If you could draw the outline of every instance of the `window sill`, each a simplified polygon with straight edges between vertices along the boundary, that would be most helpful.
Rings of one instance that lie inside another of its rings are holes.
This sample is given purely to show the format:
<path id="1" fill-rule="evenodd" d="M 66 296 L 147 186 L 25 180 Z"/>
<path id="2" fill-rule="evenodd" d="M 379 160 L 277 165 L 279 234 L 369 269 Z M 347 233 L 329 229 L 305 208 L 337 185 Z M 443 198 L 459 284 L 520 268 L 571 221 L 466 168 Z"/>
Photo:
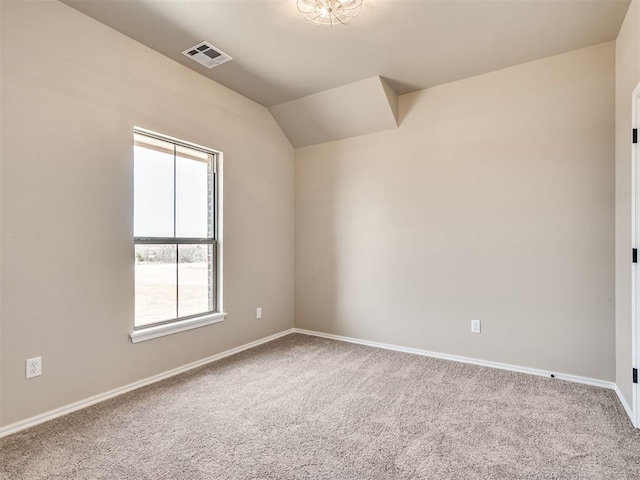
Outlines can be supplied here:
<path id="1" fill-rule="evenodd" d="M 131 343 L 137 343 L 189 330 L 216 323 L 222 322 L 227 314 L 223 312 L 218 312 L 198 317 L 161 325 L 145 327 L 135 330 L 130 334 Z"/>

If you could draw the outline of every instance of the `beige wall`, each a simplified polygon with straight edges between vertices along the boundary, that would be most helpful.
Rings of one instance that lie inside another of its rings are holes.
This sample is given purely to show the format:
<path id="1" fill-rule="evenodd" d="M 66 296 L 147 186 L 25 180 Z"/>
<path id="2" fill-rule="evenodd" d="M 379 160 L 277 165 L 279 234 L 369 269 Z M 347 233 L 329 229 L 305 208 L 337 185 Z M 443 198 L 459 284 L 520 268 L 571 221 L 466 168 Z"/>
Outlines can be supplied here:
<path id="1" fill-rule="evenodd" d="M 1 285 L 2 426 L 53 409 L 293 327 L 293 149 L 267 110 L 58 2 L 2 2 L 2 76 Z M 133 345 L 128 338 L 133 323 L 132 130 L 135 125 L 224 151 L 224 267 L 225 306 L 229 315 L 223 323 Z M 24 380 L 25 358 L 42 355 L 43 377 Z M 256 306 L 263 306 L 263 320 L 255 320 Z"/>
<path id="2" fill-rule="evenodd" d="M 2 90 L 2 44 L 3 36 L 0 30 L 0 266 L 1 268 L 2 248 L 1 249 L 2 241 L 2 225 L 1 218 L 2 205 L 1 184 L 2 162 L 2 121 L 3 115 L 1 114 L 2 110 L 2 97 L 3 99 Z M 0 425 L 2 425 L 2 401 L 3 393 L 2 370 L 2 355 L 0 350 Z M 1 314 L 2 308 L 2 276 L 0 271 L 0 349 L 2 348 L 2 318 Z M 0 4 L 0 27 L 2 24 L 2 12 L 3 10 Z"/>
<path id="3" fill-rule="evenodd" d="M 400 127 L 396 130 L 296 149 L 296 327 L 342 335 L 607 380 L 615 378 L 614 318 L 614 42 L 603 44 L 400 97 Z M 482 335 L 470 334 L 470 319 L 482 320 Z"/>
<path id="4" fill-rule="evenodd" d="M 8 424 L 199 359 L 293 326 L 293 149 L 267 110 L 59 3 L 1 1 L 1 20 L 0 249 L 0 426 Z M 619 122 L 630 116 L 623 101 L 639 78 L 638 2 L 634 1 L 617 43 L 617 147 L 616 165 L 617 371 L 615 365 L 613 309 L 614 193 L 613 163 L 614 47 L 608 43 L 400 97 L 400 129 L 296 150 L 295 248 L 296 254 L 296 327 L 615 381 L 628 396 L 629 316 L 629 225 L 628 128 Z M 133 124 L 224 151 L 225 157 L 225 323 L 132 345 L 128 338 L 133 319 L 132 180 L 131 136 Z M 44 376 L 28 381 L 24 379 L 24 359 L 42 354 Z M 471 317 L 483 320 L 483 334 L 474 336 L 468 331 Z M 254 320 L 255 306 L 263 306 L 263 320 Z M 48 54 L 33 58 L 43 44 Z"/>
<path id="5" fill-rule="evenodd" d="M 640 2 L 634 0 L 630 6 L 616 42 L 616 216 L 616 382 L 630 407 L 632 402 L 632 391 L 631 370 L 632 366 L 631 349 L 631 253 L 631 98 L 632 92 L 640 80 Z"/>

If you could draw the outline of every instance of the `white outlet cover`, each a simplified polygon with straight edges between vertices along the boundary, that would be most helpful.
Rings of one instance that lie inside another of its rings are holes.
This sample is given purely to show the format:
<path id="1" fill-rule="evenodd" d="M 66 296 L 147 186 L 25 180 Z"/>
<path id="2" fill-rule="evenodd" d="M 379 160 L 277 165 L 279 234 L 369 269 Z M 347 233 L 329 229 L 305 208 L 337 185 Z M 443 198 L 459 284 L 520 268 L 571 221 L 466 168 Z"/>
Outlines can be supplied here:
<path id="1" fill-rule="evenodd" d="M 471 320 L 471 332 L 474 333 L 481 333 L 481 321 L 479 320 Z"/>
<path id="2" fill-rule="evenodd" d="M 40 376 L 42 372 L 42 361 L 41 357 L 35 357 L 26 360 L 26 377 L 27 379 L 35 377 Z"/>
<path id="3" fill-rule="evenodd" d="M 258 307 L 256 310 L 256 319 L 261 319 L 262 317 L 262 311 L 261 307 Z"/>

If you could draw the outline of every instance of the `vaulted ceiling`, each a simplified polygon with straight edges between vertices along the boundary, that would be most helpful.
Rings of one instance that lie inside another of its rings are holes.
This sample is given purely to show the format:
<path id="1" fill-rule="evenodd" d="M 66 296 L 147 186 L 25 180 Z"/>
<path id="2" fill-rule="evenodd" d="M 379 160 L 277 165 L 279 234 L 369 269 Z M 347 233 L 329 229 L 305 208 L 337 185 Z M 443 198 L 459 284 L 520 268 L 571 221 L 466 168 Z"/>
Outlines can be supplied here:
<path id="1" fill-rule="evenodd" d="M 305 20 L 297 10 L 295 0 L 62 0 L 67 4 L 126 35 L 267 107 L 274 107 L 292 101 L 378 76 L 397 94 L 403 94 L 615 39 L 629 4 L 629 0 L 364 0 L 359 16 L 345 26 L 317 26 Z M 204 39 L 233 57 L 232 61 L 210 70 L 182 55 L 181 51 Z"/>

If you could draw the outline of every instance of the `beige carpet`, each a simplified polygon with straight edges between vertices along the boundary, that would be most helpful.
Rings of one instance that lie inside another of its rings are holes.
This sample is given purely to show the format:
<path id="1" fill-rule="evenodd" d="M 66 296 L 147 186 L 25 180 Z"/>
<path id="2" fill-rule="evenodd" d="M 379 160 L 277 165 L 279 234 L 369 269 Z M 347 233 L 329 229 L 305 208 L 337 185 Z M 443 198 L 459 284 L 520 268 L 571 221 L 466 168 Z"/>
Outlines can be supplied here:
<path id="1" fill-rule="evenodd" d="M 0 478 L 15 480 L 46 479 L 343 479 L 608 479 L 640 479 L 640 434 L 632 428 L 612 391 L 565 382 L 383 350 L 294 334 L 260 347 L 0 440 Z"/>

